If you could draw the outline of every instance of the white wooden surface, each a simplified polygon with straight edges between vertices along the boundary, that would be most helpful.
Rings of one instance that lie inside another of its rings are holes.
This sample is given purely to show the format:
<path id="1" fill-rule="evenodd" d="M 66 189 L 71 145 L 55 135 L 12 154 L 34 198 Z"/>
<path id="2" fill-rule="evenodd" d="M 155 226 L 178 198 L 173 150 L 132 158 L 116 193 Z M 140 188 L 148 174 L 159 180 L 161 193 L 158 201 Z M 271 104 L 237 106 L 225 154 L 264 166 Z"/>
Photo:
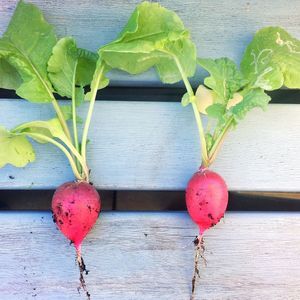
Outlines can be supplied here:
<path id="1" fill-rule="evenodd" d="M 190 284 L 193 268 L 193 237 L 197 234 L 197 230 L 185 213 L 140 213 L 102 213 L 96 226 L 83 244 L 83 252 L 90 274 L 85 277 L 93 299 L 130 300 L 140 299 L 189 300 Z M 197 300 L 258 300 L 262 299 L 279 300 L 285 299 L 298 300 L 300 293 L 300 213 L 228 213 L 225 220 L 208 232 L 205 239 L 208 264 L 207 268 L 201 270 L 201 279 L 197 291 Z M 79 295 L 76 290 L 78 283 L 78 271 L 75 262 L 75 252 L 68 242 L 56 229 L 48 212 L 29 213 L 13 212 L 0 213 L 1 233 L 0 263 L 1 267 L 0 278 L 0 300 L 40 299 L 47 300 L 85 299 L 84 295 Z"/>
<path id="2" fill-rule="evenodd" d="M 92 180 L 98 188 L 103 189 L 184 190 L 188 180 L 200 164 L 200 149 L 195 121 L 190 108 L 182 108 L 180 103 L 130 102 L 101 102 L 97 101 L 91 132 L 88 157 L 92 171 Z M 270 105 L 267 113 L 260 110 L 252 111 L 229 136 L 213 168 L 223 176 L 231 190 L 258 191 L 300 191 L 300 159 L 299 155 L 300 143 L 300 105 L 286 105 L 276 104 Z M 9 165 L 0 170 L 0 189 L 30 188 L 36 189 L 53 188 L 66 181 L 74 179 L 67 161 L 61 152 L 51 145 L 36 145 L 37 161 L 20 170 Z M 22 122 L 37 119 L 46 119 L 53 117 L 51 105 L 35 105 L 19 100 L 0 100 L 0 123 L 9 128 Z M 13 175 L 14 179 L 8 177 Z"/>
<path id="3" fill-rule="evenodd" d="M 252 0 L 245 1 L 237 0 L 220 1 L 216 0 L 205 1 L 193 0 L 161 0 L 160 3 L 168 8 L 176 11 L 192 34 L 193 39 L 197 46 L 199 56 L 206 57 L 215 57 L 227 56 L 239 62 L 246 46 L 252 38 L 256 30 L 266 26 L 281 26 L 285 28 L 292 34 L 299 38 L 300 0 L 286 0 L 266 0 L 262 1 Z M 56 31 L 60 37 L 70 35 L 76 38 L 80 47 L 84 47 L 91 50 L 95 50 L 116 38 L 118 34 L 124 26 L 133 10 L 140 0 L 130 0 L 126 1 L 120 0 L 83 0 L 79 1 L 69 0 L 29 0 L 29 2 L 37 4 L 43 11 L 48 21 L 55 25 Z M 155 86 L 160 84 L 155 72 L 150 71 L 140 76 L 129 77 L 122 72 L 112 72 L 111 77 L 114 85 L 146 85 Z M 0 35 L 4 32 L 18 0 L 0 0 Z M 192 83 L 196 84 L 204 76 L 204 72 L 199 72 Z"/>

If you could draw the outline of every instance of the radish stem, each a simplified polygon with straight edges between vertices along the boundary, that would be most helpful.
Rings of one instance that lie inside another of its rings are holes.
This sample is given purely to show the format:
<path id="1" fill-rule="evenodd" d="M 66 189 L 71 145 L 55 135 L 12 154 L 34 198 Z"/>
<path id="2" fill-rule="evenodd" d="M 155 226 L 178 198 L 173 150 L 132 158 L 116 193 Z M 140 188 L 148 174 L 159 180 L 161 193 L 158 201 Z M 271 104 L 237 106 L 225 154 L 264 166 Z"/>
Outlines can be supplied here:
<path id="1" fill-rule="evenodd" d="M 84 161 L 86 161 L 86 151 L 87 137 L 90 124 L 95 103 L 97 92 L 101 78 L 103 74 L 105 66 L 102 62 L 100 62 L 96 69 L 97 74 L 94 87 L 92 91 L 91 92 L 91 98 L 88 112 L 86 120 L 84 127 L 82 138 L 81 153 Z"/>
<path id="2" fill-rule="evenodd" d="M 222 130 L 212 147 L 209 153 L 209 160 L 210 164 L 215 160 L 216 156 L 218 153 L 227 133 L 231 126 L 234 119 L 234 118 L 232 115 L 227 121 L 224 126 Z"/>
<path id="3" fill-rule="evenodd" d="M 52 99 L 52 104 L 56 112 L 57 116 L 64 131 L 69 140 L 72 142 L 72 140 L 69 129 L 62 112 L 59 105 L 57 101 L 51 92 L 51 97 L 53 100 Z"/>
<path id="4" fill-rule="evenodd" d="M 76 72 L 78 61 L 76 61 L 74 69 L 73 77 L 72 90 L 72 114 L 73 128 L 74 144 L 77 151 L 80 152 L 78 139 L 77 124 L 76 105 L 76 88 L 75 84 Z M 76 164 L 79 171 L 80 172 L 82 171 L 79 163 L 77 157 L 76 160 Z"/>
<path id="5" fill-rule="evenodd" d="M 89 171 L 85 161 L 83 159 L 81 155 L 76 149 L 70 140 L 63 134 L 62 136 L 58 135 L 59 136 L 55 136 L 68 147 L 71 152 L 72 159 L 77 166 L 76 161 L 74 161 L 74 158 L 76 158 L 83 170 L 84 176 L 81 175 L 82 180 L 88 180 L 89 178 Z M 56 144 L 62 145 L 50 137 L 40 133 L 29 132 L 23 131 L 25 132 L 19 132 L 21 131 L 28 128 L 28 127 L 30 123 L 24 123 L 26 124 L 22 124 L 12 130 L 16 134 L 18 134 L 23 133 L 29 135 L 30 133 L 33 137 L 33 134 L 37 136 L 39 138 L 47 142 L 51 142 L 53 145 L 53 140 Z M 77 169 L 79 173 L 81 173 L 78 168 L 78 166 L 75 168 Z M 38 126 L 34 126 L 38 128 L 40 127 Z"/>
<path id="6" fill-rule="evenodd" d="M 62 145 L 53 139 L 41 134 L 35 133 L 23 132 L 18 134 L 22 135 L 26 135 L 33 138 L 37 138 L 45 141 L 51 143 L 59 148 L 67 157 L 70 163 L 72 170 L 74 173 L 75 177 L 79 180 L 83 180 L 83 178 L 81 174 L 79 173 L 73 158 L 69 151 Z"/>
<path id="7" fill-rule="evenodd" d="M 67 145 L 71 152 L 75 157 L 81 165 L 84 173 L 84 175 L 83 179 L 89 182 L 89 170 L 86 163 L 86 160 L 83 159 L 82 155 L 79 153 L 71 142 L 63 140 L 63 142 Z"/>
<path id="8" fill-rule="evenodd" d="M 205 135 L 202 123 L 201 118 L 196 105 L 195 103 L 192 103 L 193 110 L 196 121 L 198 128 L 200 138 L 201 142 L 202 152 L 202 165 L 206 167 L 208 167 L 210 164 L 207 152 L 207 147 L 205 139 Z"/>
<path id="9" fill-rule="evenodd" d="M 201 117 L 198 111 L 197 106 L 194 102 L 192 102 L 192 106 L 198 128 L 200 139 L 202 150 L 202 157 L 203 163 L 201 163 L 205 166 L 208 166 L 209 164 L 206 141 L 205 140 L 205 134 L 202 122 Z M 172 55 L 173 58 L 182 77 L 184 84 L 189 95 L 191 99 L 195 97 L 193 90 L 189 81 L 182 67 L 180 62 L 176 56 Z"/>

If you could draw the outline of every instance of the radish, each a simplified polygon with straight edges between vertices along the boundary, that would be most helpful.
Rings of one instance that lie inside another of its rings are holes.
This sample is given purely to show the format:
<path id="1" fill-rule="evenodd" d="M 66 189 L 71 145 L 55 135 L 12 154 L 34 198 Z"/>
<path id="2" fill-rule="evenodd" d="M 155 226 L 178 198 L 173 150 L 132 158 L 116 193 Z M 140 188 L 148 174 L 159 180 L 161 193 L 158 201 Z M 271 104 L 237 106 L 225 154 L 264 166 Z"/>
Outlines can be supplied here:
<path id="1" fill-rule="evenodd" d="M 40 120 L 24 123 L 10 130 L 0 127 L 0 167 L 11 164 L 17 167 L 22 167 L 35 160 L 35 153 L 29 138 L 39 143 L 49 143 L 55 146 L 65 154 L 74 174 L 74 181 L 63 184 L 55 191 L 52 202 L 53 219 L 60 231 L 74 244 L 80 273 L 80 285 L 84 290 L 88 299 L 90 299 L 90 294 L 87 289 L 83 275 L 88 273 L 83 260 L 81 252 L 82 242 L 94 225 L 99 215 L 101 206 L 100 197 L 97 191 L 90 183 L 90 170 L 87 163 L 87 151 L 88 133 L 96 98 L 97 90 L 103 88 L 108 85 L 108 80 L 105 76 L 108 67 L 97 54 L 77 47 L 76 42 L 72 37 L 65 37 L 58 40 L 51 25 L 47 23 L 39 9 L 34 5 L 20 1 L 6 31 L 0 41 L 0 77 L 7 80 L 0 80 L 0 88 L 14 89 L 20 97 L 35 103 L 51 103 L 57 116 L 49 120 Z M 77 109 L 85 100 L 90 101 L 87 115 L 83 127 L 81 141 L 78 132 L 78 124 L 83 122 L 77 114 Z M 56 100 L 55 94 L 71 99 L 71 103 L 63 105 Z M 90 90 L 86 95 L 84 87 L 90 85 Z"/>
<path id="2" fill-rule="evenodd" d="M 100 49 L 99 53 L 108 66 L 134 74 L 142 73 L 152 67 L 156 69 L 159 77 L 163 83 L 175 83 L 182 80 L 186 90 L 181 102 L 184 107 L 191 104 L 200 136 L 202 162 L 199 171 L 195 173 L 187 184 L 186 195 L 187 208 L 191 218 L 199 226 L 199 234 L 194 242 L 196 247 L 194 273 L 192 283 L 192 298 L 194 298 L 196 276 L 199 272 L 198 267 L 198 258 L 203 256 L 204 249 L 203 234 L 210 228 L 217 224 L 224 215 L 227 207 L 228 195 L 226 184 L 222 177 L 209 169 L 216 158 L 229 130 L 234 128 L 247 113 L 255 107 L 266 108 L 271 97 L 264 92 L 277 89 L 284 85 L 290 88 L 300 88 L 300 42 L 288 34 L 284 29 L 277 27 L 267 27 L 257 32 L 253 40 L 247 48 L 239 68 L 235 62 L 227 58 L 211 59 L 197 58 L 196 47 L 192 41 L 188 31 L 176 13 L 165 8 L 159 4 L 145 1 L 138 5 L 127 23 L 116 40 Z M 204 84 L 198 86 L 196 93 L 190 83 L 189 78 L 195 75 L 197 63 L 211 75 L 204 79 Z"/>
<path id="3" fill-rule="evenodd" d="M 228 190 L 225 182 L 221 176 L 205 167 L 201 167 L 192 177 L 187 184 L 186 193 L 186 203 L 188 212 L 191 218 L 199 227 L 199 235 L 194 239 L 195 249 L 195 259 L 194 274 L 192 280 L 192 300 L 194 297 L 196 280 L 196 276 L 200 276 L 198 265 L 199 257 L 201 257 L 206 265 L 206 261 L 204 257 L 204 251 L 205 249 L 203 237 L 204 232 L 217 224 L 225 214 L 228 202 Z"/>

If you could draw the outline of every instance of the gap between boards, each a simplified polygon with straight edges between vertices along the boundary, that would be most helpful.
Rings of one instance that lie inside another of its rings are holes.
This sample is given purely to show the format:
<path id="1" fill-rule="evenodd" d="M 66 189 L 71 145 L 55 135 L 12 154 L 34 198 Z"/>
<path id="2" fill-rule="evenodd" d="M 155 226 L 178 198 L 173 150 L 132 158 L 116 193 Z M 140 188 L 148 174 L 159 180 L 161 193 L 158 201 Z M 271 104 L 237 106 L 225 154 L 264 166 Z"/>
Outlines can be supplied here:
<path id="1" fill-rule="evenodd" d="M 125 191 L 99 190 L 102 200 L 102 209 L 106 211 L 178 211 L 186 210 L 185 201 L 185 192 L 181 191 Z M 300 193 L 280 193 L 230 192 L 228 210 L 233 211 L 300 211 Z M 51 201 L 54 190 L 0 190 L 0 210 L 49 210 L 51 206 Z"/>
<path id="2" fill-rule="evenodd" d="M 159 87 L 122 87 L 112 86 L 99 91 L 97 95 L 97 100 L 114 101 L 135 101 L 158 102 L 180 102 L 182 97 L 185 92 L 185 88 L 175 87 L 171 88 Z M 271 103 L 275 104 L 279 103 L 284 104 L 300 104 L 300 90 L 296 89 L 282 89 L 269 92 L 267 93 L 272 97 Z M 8 90 L 0 89 L 0 99 L 21 99 L 15 93 L 14 91 Z M 58 98 L 64 100 L 59 95 Z"/>

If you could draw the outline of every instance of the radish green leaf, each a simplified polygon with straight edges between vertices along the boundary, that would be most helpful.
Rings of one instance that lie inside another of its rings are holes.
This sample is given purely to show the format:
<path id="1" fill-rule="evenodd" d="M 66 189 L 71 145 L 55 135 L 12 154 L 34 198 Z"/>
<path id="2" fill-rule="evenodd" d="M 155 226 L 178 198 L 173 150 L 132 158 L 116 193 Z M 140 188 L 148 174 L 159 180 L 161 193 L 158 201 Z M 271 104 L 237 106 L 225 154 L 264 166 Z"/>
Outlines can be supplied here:
<path id="1" fill-rule="evenodd" d="M 40 10 L 35 6 L 31 4 L 27 4 L 22 1 L 20 1 L 10 22 L 7 30 L 0 40 L 0 58 L 6 60 L 8 64 L 14 68 L 14 72 L 17 71 L 23 82 L 15 83 L 10 87 L 16 88 L 16 93 L 21 97 L 33 102 L 49 102 L 53 100 L 53 89 L 47 74 L 47 63 L 53 47 L 56 43 L 56 37 L 52 26 L 46 22 Z M 0 74 L 6 76 L 12 77 L 11 72 L 12 68 L 7 68 L 7 63 L 3 69 L 3 64 L 0 64 L 1 69 Z"/>
<path id="2" fill-rule="evenodd" d="M 234 97 L 234 93 L 241 89 L 241 88 L 247 84 L 247 79 L 246 81 L 236 65 L 233 61 L 227 58 L 211 59 L 205 59 L 199 58 L 197 60 L 198 64 L 210 73 L 210 77 L 205 78 L 204 82 L 206 86 L 212 89 L 218 97 L 214 97 L 216 102 L 222 103 L 226 105 L 229 100 Z"/>
<path id="3" fill-rule="evenodd" d="M 22 80 L 19 74 L 15 68 L 4 59 L 0 57 L 0 87 L 5 89 L 16 90 L 18 89 L 22 82 Z"/>
<path id="4" fill-rule="evenodd" d="M 251 83 L 254 88 L 259 87 L 265 90 L 271 90 L 278 89 L 283 85 L 284 85 L 290 88 L 300 88 L 300 41 L 294 38 L 282 28 L 278 27 L 267 27 L 258 31 L 247 48 L 241 63 L 241 69 L 244 75 Z"/>
<path id="5" fill-rule="evenodd" d="M 113 68 L 117 68 L 132 74 L 137 74 L 145 71 L 155 66 L 162 81 L 166 83 L 174 83 L 181 80 L 181 74 L 177 67 L 176 60 L 181 64 L 182 70 L 187 76 L 193 76 L 196 68 L 196 51 L 195 46 L 190 39 L 190 36 L 179 17 L 173 12 L 163 7 L 156 3 L 143 2 L 136 8 L 124 29 L 116 40 L 100 49 L 99 54 L 105 62 Z"/>
<path id="6" fill-rule="evenodd" d="M 271 99 L 271 97 L 266 94 L 261 88 L 257 88 L 251 90 L 244 96 L 242 101 L 237 104 L 230 109 L 233 115 L 238 119 L 243 119 L 248 112 L 252 109 L 256 107 L 260 107 L 264 110 L 266 110 L 268 104 Z"/>
<path id="7" fill-rule="evenodd" d="M 24 123 L 11 130 L 12 133 L 36 133 L 51 138 L 57 138 L 64 142 L 64 143 L 68 143 L 68 140 L 66 136 L 58 119 L 54 118 L 46 121 L 35 121 Z M 45 143 L 45 141 L 39 138 L 37 138 L 33 136 L 30 136 L 36 141 L 41 143 Z"/>
<path id="8" fill-rule="evenodd" d="M 10 164 L 17 167 L 23 167 L 29 163 L 35 161 L 35 153 L 31 144 L 25 136 L 20 136 L 7 131 L 4 127 L 0 127 L 0 145 L 1 143 L 0 152 L 0 168 L 6 165 L 6 164 Z"/>
<path id="9" fill-rule="evenodd" d="M 72 92 L 74 84 L 77 86 L 83 87 L 90 83 L 96 66 L 97 55 L 87 50 L 79 49 L 77 48 L 76 41 L 71 37 L 64 37 L 57 42 L 53 49 L 52 54 L 48 62 L 48 69 L 49 77 L 55 89 L 61 96 L 72 97 Z M 83 89 L 77 88 L 78 96 L 79 101 L 76 102 L 78 106 L 82 102 L 82 93 Z"/>

